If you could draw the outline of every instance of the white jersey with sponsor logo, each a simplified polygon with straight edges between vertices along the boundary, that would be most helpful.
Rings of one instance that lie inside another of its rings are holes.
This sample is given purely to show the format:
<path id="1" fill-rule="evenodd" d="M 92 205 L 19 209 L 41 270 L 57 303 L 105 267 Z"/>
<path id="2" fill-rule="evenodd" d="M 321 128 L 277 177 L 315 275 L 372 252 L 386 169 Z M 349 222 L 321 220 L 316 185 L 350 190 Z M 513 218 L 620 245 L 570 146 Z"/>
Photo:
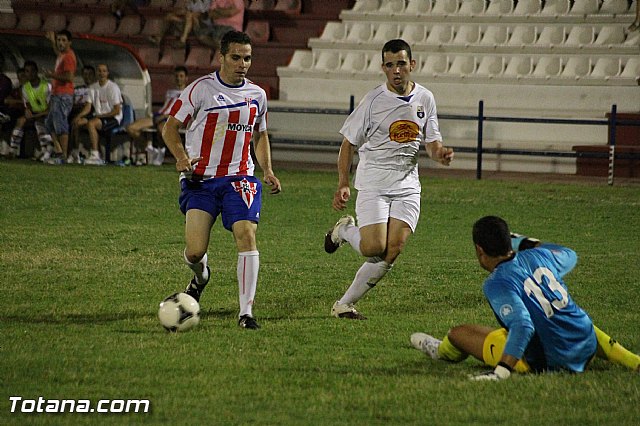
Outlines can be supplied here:
<path id="1" fill-rule="evenodd" d="M 170 114 L 186 126 L 186 141 L 185 146 L 188 156 L 192 158 L 202 157 L 193 170 L 193 177 L 206 178 L 254 174 L 254 164 L 250 154 L 250 145 L 254 129 L 265 132 L 267 128 L 266 122 L 267 102 L 264 90 L 247 79 L 239 86 L 230 86 L 221 81 L 218 71 L 199 78 L 186 87 L 174 105 Z"/>
<path id="2" fill-rule="evenodd" d="M 420 184 L 418 176 L 418 154 L 421 143 L 441 141 L 435 101 L 432 92 L 415 82 L 413 89 L 409 95 L 401 96 L 389 90 L 385 84 L 380 85 L 367 94 L 346 120 L 340 132 L 352 145 L 358 147 L 359 161 L 354 182 L 355 188 L 359 190 L 383 190 L 387 192 L 403 192 L 414 190 L 420 193 Z"/>
<path id="3" fill-rule="evenodd" d="M 163 105 L 157 113 L 157 115 L 165 115 L 169 114 L 173 105 L 179 98 L 182 92 L 182 89 L 173 88 L 175 89 L 170 89 L 166 91 L 165 97 L 165 101 Z"/>

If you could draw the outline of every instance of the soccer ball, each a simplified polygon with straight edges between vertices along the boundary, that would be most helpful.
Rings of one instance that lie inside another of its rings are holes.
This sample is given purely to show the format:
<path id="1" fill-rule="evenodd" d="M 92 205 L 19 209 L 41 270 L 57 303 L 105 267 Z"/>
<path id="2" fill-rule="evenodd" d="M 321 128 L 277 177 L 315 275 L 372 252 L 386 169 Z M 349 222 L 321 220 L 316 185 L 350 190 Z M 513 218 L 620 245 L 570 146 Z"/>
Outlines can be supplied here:
<path id="1" fill-rule="evenodd" d="M 184 293 L 176 293 L 169 296 L 162 301 L 159 306 L 158 317 L 163 327 L 170 332 L 185 331 L 197 325 L 200 319 L 199 315 L 200 311 L 199 303 L 192 297 Z"/>

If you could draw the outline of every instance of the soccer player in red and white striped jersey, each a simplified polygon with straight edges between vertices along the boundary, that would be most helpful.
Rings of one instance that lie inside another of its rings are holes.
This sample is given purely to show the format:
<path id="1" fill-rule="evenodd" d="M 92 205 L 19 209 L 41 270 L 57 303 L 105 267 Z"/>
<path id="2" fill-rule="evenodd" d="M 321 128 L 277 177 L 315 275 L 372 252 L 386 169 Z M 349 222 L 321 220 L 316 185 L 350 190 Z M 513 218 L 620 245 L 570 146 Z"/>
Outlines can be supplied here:
<path id="1" fill-rule="evenodd" d="M 186 247 L 184 253 L 185 262 L 196 274 L 184 292 L 198 299 L 210 278 L 210 269 L 207 263 L 207 251 L 211 229 L 217 217 L 221 216 L 224 228 L 233 232 L 238 252 L 237 272 L 240 308 L 239 325 L 244 328 L 255 329 L 260 328 L 253 316 L 252 309 L 257 283 L 259 259 L 255 235 L 260 216 L 262 183 L 254 175 L 254 165 L 250 152 L 250 145 L 253 138 L 256 158 L 264 174 L 264 182 L 271 186 L 271 194 L 281 192 L 281 184 L 272 169 L 266 122 L 267 103 L 265 91 L 245 77 L 251 63 L 252 48 L 250 38 L 243 32 L 231 31 L 222 38 L 219 52 L 220 70 L 197 79 L 186 87 L 172 108 L 162 133 L 165 143 L 176 159 L 176 170 L 181 173 L 180 179 L 182 191 L 179 199 L 181 211 L 186 215 Z M 184 148 L 179 133 L 179 127 L 186 127 Z"/>

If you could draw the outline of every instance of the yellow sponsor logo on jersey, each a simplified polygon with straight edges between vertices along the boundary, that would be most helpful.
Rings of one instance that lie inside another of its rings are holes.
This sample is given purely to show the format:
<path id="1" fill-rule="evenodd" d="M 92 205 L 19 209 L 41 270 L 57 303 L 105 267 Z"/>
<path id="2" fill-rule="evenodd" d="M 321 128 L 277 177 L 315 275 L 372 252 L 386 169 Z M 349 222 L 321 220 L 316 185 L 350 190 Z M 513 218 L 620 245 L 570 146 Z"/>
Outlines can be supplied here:
<path id="1" fill-rule="evenodd" d="M 419 128 L 417 124 L 411 121 L 405 120 L 399 120 L 392 123 L 389 129 L 390 140 L 399 143 L 407 143 L 412 142 L 418 139 L 419 132 Z"/>

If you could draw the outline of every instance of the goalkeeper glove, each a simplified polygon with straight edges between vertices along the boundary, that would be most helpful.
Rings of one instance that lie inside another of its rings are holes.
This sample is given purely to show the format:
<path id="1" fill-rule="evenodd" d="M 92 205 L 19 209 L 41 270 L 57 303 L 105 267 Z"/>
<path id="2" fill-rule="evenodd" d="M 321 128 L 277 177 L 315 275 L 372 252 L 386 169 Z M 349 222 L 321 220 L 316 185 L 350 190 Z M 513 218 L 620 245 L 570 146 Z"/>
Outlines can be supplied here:
<path id="1" fill-rule="evenodd" d="M 469 376 L 469 379 L 473 381 L 497 381 L 506 379 L 510 377 L 512 369 L 506 363 L 500 362 L 493 371 L 489 371 L 478 375 Z"/>
<path id="2" fill-rule="evenodd" d="M 536 247 L 540 244 L 540 240 L 515 233 L 511 233 L 510 236 L 511 238 L 512 250 L 516 252 Z"/>

